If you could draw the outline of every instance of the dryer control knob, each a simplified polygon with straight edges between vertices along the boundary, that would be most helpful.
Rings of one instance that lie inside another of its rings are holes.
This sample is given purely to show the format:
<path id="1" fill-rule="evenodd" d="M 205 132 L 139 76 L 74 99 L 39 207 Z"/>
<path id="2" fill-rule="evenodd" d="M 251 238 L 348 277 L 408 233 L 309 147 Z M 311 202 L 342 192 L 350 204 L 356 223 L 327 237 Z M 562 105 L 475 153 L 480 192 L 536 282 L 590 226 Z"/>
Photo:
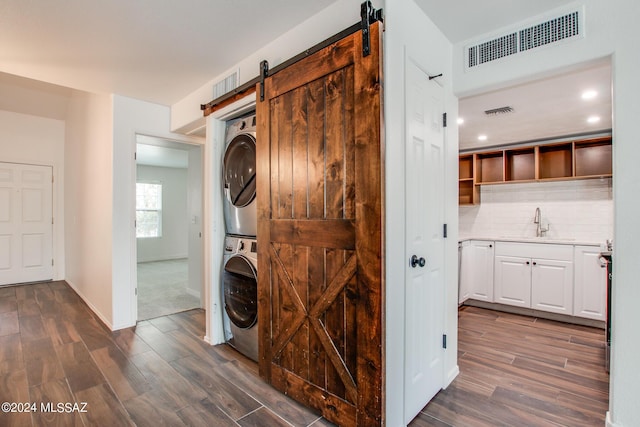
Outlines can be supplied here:
<path id="1" fill-rule="evenodd" d="M 244 249 L 245 244 L 244 241 L 240 241 L 239 244 L 239 251 L 243 251 Z"/>

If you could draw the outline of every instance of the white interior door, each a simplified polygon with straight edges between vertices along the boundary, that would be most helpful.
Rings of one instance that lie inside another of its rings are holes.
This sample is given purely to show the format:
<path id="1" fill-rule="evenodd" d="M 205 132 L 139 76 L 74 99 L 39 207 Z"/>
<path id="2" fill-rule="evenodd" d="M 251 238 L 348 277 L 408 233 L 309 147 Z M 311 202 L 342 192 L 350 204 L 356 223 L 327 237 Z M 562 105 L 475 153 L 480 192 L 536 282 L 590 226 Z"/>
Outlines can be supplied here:
<path id="1" fill-rule="evenodd" d="M 406 250 L 407 268 L 405 326 L 405 423 L 410 422 L 426 404 L 443 386 L 444 354 L 442 345 L 444 326 L 444 238 L 443 234 L 444 212 L 444 173 L 443 90 L 435 80 L 429 80 L 429 75 L 409 58 L 406 62 L 406 192 Z M 416 262 L 410 262 L 414 254 Z"/>
<path id="2" fill-rule="evenodd" d="M 52 254 L 52 167 L 6 163 L 0 163 L 0 285 L 51 280 L 53 277 Z"/>

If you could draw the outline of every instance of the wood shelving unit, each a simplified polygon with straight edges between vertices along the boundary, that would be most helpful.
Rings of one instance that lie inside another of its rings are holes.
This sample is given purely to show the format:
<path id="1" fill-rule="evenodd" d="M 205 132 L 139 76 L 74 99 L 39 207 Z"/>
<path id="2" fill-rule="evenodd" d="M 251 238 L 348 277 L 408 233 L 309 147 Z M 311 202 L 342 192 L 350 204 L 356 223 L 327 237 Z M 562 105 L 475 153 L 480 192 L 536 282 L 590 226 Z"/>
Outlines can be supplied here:
<path id="1" fill-rule="evenodd" d="M 535 148 L 529 148 L 506 150 L 505 181 L 522 181 L 533 180 L 536 178 L 535 155 Z"/>
<path id="2" fill-rule="evenodd" d="M 612 137 L 599 138 L 541 145 L 530 146 L 460 155 L 459 160 L 459 205 L 467 205 L 480 203 L 480 185 L 491 184 L 558 180 L 612 177 Z"/>
<path id="3" fill-rule="evenodd" d="M 479 188 L 475 185 L 474 174 L 475 167 L 474 166 L 475 160 L 474 155 L 462 155 L 459 159 L 459 204 L 471 205 L 479 202 Z"/>

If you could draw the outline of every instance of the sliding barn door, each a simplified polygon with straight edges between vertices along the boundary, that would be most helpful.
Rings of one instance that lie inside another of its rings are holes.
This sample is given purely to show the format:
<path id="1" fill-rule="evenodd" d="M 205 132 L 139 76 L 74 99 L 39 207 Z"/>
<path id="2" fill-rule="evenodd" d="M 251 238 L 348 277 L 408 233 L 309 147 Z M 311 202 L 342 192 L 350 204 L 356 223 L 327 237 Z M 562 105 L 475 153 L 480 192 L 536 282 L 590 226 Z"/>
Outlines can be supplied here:
<path id="1" fill-rule="evenodd" d="M 363 57 L 361 32 L 351 35 L 266 79 L 264 100 L 257 104 L 258 283 L 259 292 L 260 372 L 274 387 L 308 406 L 318 409 L 328 420 L 343 426 L 381 425 L 383 404 L 382 387 L 382 211 L 379 33 L 378 24 L 373 24 L 371 32 L 371 55 Z"/>

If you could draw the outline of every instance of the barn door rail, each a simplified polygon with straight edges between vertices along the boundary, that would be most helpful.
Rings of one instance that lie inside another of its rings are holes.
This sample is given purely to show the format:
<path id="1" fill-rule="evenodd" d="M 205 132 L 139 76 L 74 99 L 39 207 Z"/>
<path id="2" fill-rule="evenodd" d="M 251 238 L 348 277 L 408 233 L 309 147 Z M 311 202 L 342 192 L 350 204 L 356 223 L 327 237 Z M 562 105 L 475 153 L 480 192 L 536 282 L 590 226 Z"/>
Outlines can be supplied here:
<path id="1" fill-rule="evenodd" d="M 266 77 L 271 76 L 303 59 L 308 57 L 334 43 L 358 31 L 362 31 L 363 43 L 363 49 L 362 53 L 366 58 L 370 53 L 370 26 L 376 22 L 383 22 L 383 9 L 377 9 L 373 8 L 371 1 L 367 0 L 361 4 L 360 14 L 361 18 L 359 22 L 296 55 L 284 62 L 270 69 L 266 60 L 261 61 L 259 68 L 260 74 L 242 85 L 222 95 L 206 104 L 201 104 L 200 108 L 206 116 L 225 105 L 243 95 L 255 89 L 256 85 L 260 82 L 260 101 L 264 101 L 264 81 Z"/>

